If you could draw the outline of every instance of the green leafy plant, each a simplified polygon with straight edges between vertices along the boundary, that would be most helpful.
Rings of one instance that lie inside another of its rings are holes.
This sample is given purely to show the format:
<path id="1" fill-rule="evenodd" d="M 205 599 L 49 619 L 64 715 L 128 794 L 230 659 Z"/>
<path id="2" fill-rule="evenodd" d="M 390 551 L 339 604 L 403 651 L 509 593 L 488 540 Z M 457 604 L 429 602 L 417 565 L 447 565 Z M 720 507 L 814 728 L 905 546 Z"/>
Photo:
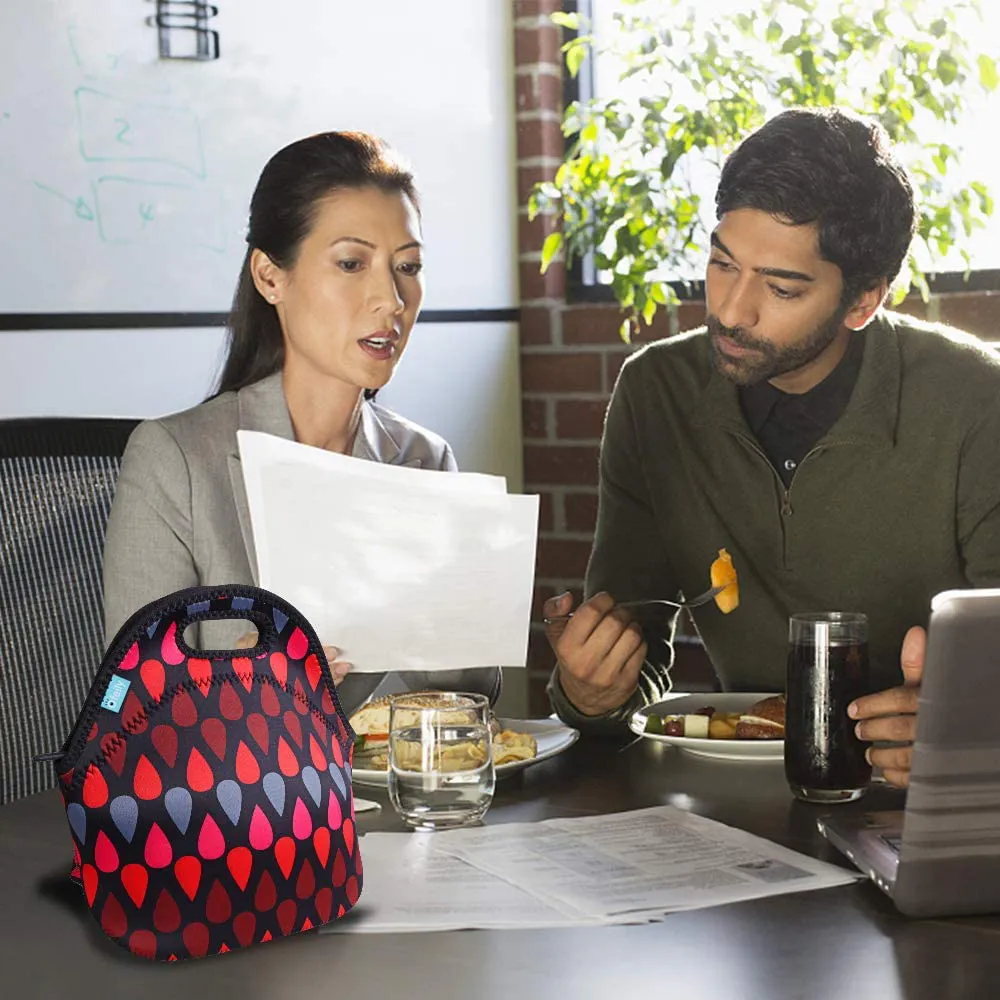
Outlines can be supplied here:
<path id="1" fill-rule="evenodd" d="M 970 262 L 960 243 L 992 214 L 993 200 L 985 183 L 953 181 L 961 149 L 948 138 L 973 100 L 999 85 L 997 61 L 966 42 L 969 20 L 980 15 L 979 0 L 845 0 L 833 6 L 823 0 L 760 0 L 745 14 L 707 16 L 687 0 L 623 0 L 614 37 L 606 48 L 622 67 L 617 94 L 572 104 L 565 112 L 563 131 L 573 142 L 553 180 L 535 186 L 528 213 L 556 212 L 562 229 L 547 236 L 542 252 L 543 271 L 562 252 L 569 261 L 590 254 L 598 271 L 608 273 L 614 294 L 626 315 L 621 334 L 627 341 L 642 321 L 650 323 L 658 308 L 677 300 L 669 275 L 691 273 L 708 243 L 702 204 L 715 188 L 705 189 L 705 177 L 717 179 L 723 160 L 744 136 L 782 107 L 841 105 L 882 122 L 914 179 L 919 199 L 918 239 L 893 294 L 898 302 L 912 286 L 928 297 L 927 274 L 937 259 L 956 249 Z M 596 41 L 576 14 L 555 14 L 554 22 L 578 33 L 563 46 L 568 72 L 576 75 Z"/>

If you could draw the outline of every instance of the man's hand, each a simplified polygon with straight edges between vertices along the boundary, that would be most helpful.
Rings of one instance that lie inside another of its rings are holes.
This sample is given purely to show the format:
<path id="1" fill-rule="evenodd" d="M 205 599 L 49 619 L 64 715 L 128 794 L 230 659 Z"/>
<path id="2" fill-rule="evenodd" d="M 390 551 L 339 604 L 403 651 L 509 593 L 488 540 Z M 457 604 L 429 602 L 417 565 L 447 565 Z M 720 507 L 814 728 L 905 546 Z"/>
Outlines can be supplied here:
<path id="1" fill-rule="evenodd" d="M 607 593 L 601 592 L 582 604 L 567 622 L 553 622 L 546 625 L 546 636 L 557 658 L 560 685 L 569 701 L 584 715 L 600 715 L 624 704 L 636 689 L 639 674 L 647 649 L 641 630 L 626 613 L 615 607 L 615 602 Z M 572 609 L 572 596 L 567 592 L 545 601 L 544 614 L 547 618 L 569 614 Z"/>
<path id="2" fill-rule="evenodd" d="M 879 748 L 869 747 L 865 755 L 873 766 L 881 767 L 886 781 L 904 788 L 908 785 L 913 753 L 912 741 L 915 739 L 919 690 L 924 665 L 927 639 L 924 628 L 915 625 L 905 634 L 901 651 L 901 665 L 904 682 L 902 686 L 857 699 L 849 706 L 848 713 L 851 718 L 859 720 L 855 730 L 859 740 L 907 742 L 907 746 Z"/>

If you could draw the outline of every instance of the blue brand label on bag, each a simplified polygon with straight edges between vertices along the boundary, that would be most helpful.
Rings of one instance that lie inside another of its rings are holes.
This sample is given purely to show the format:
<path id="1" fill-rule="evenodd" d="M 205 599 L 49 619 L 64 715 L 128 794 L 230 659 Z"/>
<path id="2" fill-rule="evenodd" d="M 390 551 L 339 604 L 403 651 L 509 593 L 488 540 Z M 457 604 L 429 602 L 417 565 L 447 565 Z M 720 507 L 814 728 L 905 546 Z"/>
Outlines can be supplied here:
<path id="1" fill-rule="evenodd" d="M 101 708 L 110 711 L 118 713 L 121 709 L 126 695 L 132 682 L 118 675 L 114 675 L 109 684 L 105 695 L 101 703 Z"/>

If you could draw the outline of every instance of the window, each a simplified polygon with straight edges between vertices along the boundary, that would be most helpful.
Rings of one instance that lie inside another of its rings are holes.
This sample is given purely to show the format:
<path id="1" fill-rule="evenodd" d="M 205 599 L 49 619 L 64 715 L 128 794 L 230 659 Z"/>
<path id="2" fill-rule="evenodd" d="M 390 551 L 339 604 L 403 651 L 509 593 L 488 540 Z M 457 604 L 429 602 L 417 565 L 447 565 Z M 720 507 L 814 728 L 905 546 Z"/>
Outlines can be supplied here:
<path id="1" fill-rule="evenodd" d="M 920 127 L 928 142 L 946 142 L 962 151 L 958 160 L 948 166 L 947 185 L 953 190 L 977 179 L 988 186 L 998 208 L 983 229 L 975 229 L 962 245 L 969 255 L 973 272 L 968 283 L 964 281 L 965 262 L 958 249 L 932 260 L 922 245 L 913 246 L 920 266 L 933 274 L 931 288 L 940 291 L 1000 287 L 1000 175 L 995 149 L 995 122 L 1000 120 L 1000 87 L 988 95 L 977 93 L 972 100 L 960 127 L 947 127 L 927 113 L 927 122 Z M 624 81 L 619 80 L 625 63 L 607 48 L 621 32 L 614 15 L 644 10 L 625 0 L 577 0 L 576 9 L 586 18 L 596 39 L 596 53 L 585 61 L 577 78 L 568 82 L 568 100 L 617 97 L 632 103 L 645 93 L 640 75 Z M 688 169 L 693 188 L 701 197 L 701 217 L 707 232 L 715 223 L 713 196 L 718 173 L 716 165 L 693 158 Z M 606 275 L 596 273 L 592 261 L 585 260 L 574 270 L 573 285 L 580 298 L 601 299 L 610 296 Z M 998 46 L 981 44 L 983 39 L 1000 40 L 1000 2 L 982 0 L 982 21 L 974 21 L 964 37 L 980 40 L 982 49 L 995 50 Z M 700 297 L 704 260 L 693 261 L 686 273 L 664 274 L 682 297 Z M 752 8 L 746 0 L 698 0 L 699 14 L 709 18 L 720 14 L 749 12 Z M 840 0 L 819 0 L 821 10 L 827 8 L 832 19 L 841 7 Z M 928 0 L 928 13 L 956 6 L 949 0 Z M 676 93 L 682 97 L 686 81 L 678 81 Z M 644 8 L 655 9 L 655 0 L 648 0 Z"/>

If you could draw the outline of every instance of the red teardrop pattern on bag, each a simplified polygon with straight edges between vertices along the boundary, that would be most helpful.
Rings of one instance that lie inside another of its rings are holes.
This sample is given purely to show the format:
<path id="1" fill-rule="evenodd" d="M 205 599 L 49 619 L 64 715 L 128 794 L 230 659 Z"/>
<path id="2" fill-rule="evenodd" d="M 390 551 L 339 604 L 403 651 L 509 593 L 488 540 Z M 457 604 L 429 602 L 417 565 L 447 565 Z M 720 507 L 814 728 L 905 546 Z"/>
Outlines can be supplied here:
<path id="1" fill-rule="evenodd" d="M 313 844 L 315 853 L 320 864 L 321 869 L 325 869 L 329 858 L 331 842 L 330 830 L 324 826 L 318 826 L 313 835 Z"/>
<path id="2" fill-rule="evenodd" d="M 336 763 L 338 767 L 343 768 L 344 760 L 341 746 L 336 733 L 331 735 L 330 744 L 334 762 Z"/>
<path id="3" fill-rule="evenodd" d="M 149 959 L 155 959 L 156 955 L 156 938 L 152 931 L 139 929 L 135 931 L 130 935 L 128 945 L 131 952 L 135 955 Z"/>
<path id="4" fill-rule="evenodd" d="M 352 875 L 348 880 L 346 886 L 346 892 L 348 899 L 352 906 L 357 903 L 360 893 L 360 887 L 357 878 Z"/>
<path id="5" fill-rule="evenodd" d="M 89 732 L 88 737 L 88 742 L 94 739 L 98 734 L 98 727 L 96 721 L 92 726 Z"/>
<path id="6" fill-rule="evenodd" d="M 343 831 L 342 835 L 349 855 L 353 855 L 355 839 L 354 834 L 354 822 L 350 819 L 345 819 L 343 825 Z"/>
<path id="7" fill-rule="evenodd" d="M 260 779 L 260 767 L 252 752 L 245 742 L 241 740 L 238 747 L 236 757 L 236 772 L 238 780 L 243 784 L 252 785 Z"/>
<path id="8" fill-rule="evenodd" d="M 147 871 L 143 865 L 131 863 L 124 866 L 121 871 L 121 881 L 126 892 L 136 908 L 140 908 L 145 898 L 149 880 Z"/>
<path id="9" fill-rule="evenodd" d="M 202 696 L 207 697 L 211 689 L 212 675 L 212 666 L 209 660 L 201 658 L 191 658 L 188 662 L 187 669 L 189 675 L 196 685 Z"/>
<path id="10" fill-rule="evenodd" d="M 249 830 L 249 839 L 251 846 L 256 850 L 267 850 L 273 842 L 273 832 L 270 824 L 259 806 L 255 804 Z"/>
<path id="11" fill-rule="evenodd" d="M 319 735 L 321 743 L 324 744 L 328 738 L 328 732 L 326 724 L 321 714 L 315 712 L 310 715 L 314 727 Z"/>
<path id="12" fill-rule="evenodd" d="M 227 737 L 225 724 L 217 718 L 206 718 L 201 725 L 201 733 L 205 743 L 221 762 L 225 757 Z"/>
<path id="13" fill-rule="evenodd" d="M 289 879 L 294 864 L 296 849 L 294 840 L 290 837 L 284 836 L 277 841 L 274 848 L 275 857 L 279 867 L 285 879 Z"/>
<path id="14" fill-rule="evenodd" d="M 233 920 L 233 931 L 237 939 L 241 946 L 246 947 L 252 943 L 255 929 L 256 929 L 256 915 L 248 911 L 238 914 Z"/>
<path id="15" fill-rule="evenodd" d="M 294 924 L 297 911 L 296 903 L 293 900 L 287 899 L 280 903 L 276 911 L 276 915 L 280 931 L 284 936 L 288 936 L 294 928 Z"/>
<path id="16" fill-rule="evenodd" d="M 88 768 L 87 774 L 83 784 L 82 795 L 84 805 L 90 808 L 99 808 L 107 803 L 109 795 L 106 781 L 98 768 L 91 764 Z"/>
<path id="17" fill-rule="evenodd" d="M 222 856 L 225 851 L 225 840 L 218 825 L 211 815 L 207 815 L 203 822 L 198 841 L 198 851 L 203 860 L 214 860 Z"/>
<path id="18" fill-rule="evenodd" d="M 332 874 L 332 881 L 334 886 L 338 888 L 344 885 L 347 877 L 347 873 L 346 862 L 342 852 L 338 849 L 334 862 Z"/>
<path id="19" fill-rule="evenodd" d="M 154 747 L 165 762 L 171 769 L 175 768 L 178 748 L 178 739 L 176 730 L 168 725 L 162 724 L 157 726 L 152 730 L 151 739 Z"/>
<path id="20" fill-rule="evenodd" d="M 313 828 L 312 818 L 306 806 L 301 798 L 297 798 L 293 812 L 293 834 L 297 840 L 303 840 L 307 839 L 311 836 Z"/>
<path id="21" fill-rule="evenodd" d="M 167 629 L 164 635 L 161 646 L 161 655 L 164 662 L 171 665 L 177 665 L 184 662 L 185 657 L 178 647 L 176 639 L 177 622 L 172 622 Z"/>
<path id="22" fill-rule="evenodd" d="M 303 747 L 303 737 L 301 723 L 297 715 L 289 710 L 285 712 L 282 718 L 286 728 L 292 738 L 300 749 Z"/>
<path id="23" fill-rule="evenodd" d="M 263 912 L 268 911 L 274 907 L 277 901 L 277 895 L 275 883 L 270 873 L 265 870 L 258 884 L 254 898 L 254 905 L 257 910 Z"/>
<path id="24" fill-rule="evenodd" d="M 125 699 L 121 714 L 121 727 L 134 734 L 143 733 L 148 725 L 148 717 L 134 689 L 130 689 Z"/>
<path id="25" fill-rule="evenodd" d="M 147 757 L 143 754 L 139 759 L 134 773 L 133 786 L 136 796 L 145 801 L 151 801 L 157 799 L 162 793 L 162 783 L 158 773 Z"/>
<path id="26" fill-rule="evenodd" d="M 321 745 L 313 735 L 309 733 L 309 744 L 310 756 L 313 764 L 316 769 L 321 772 L 327 769 L 328 762 Z"/>
<path id="27" fill-rule="evenodd" d="M 324 686 L 323 692 L 321 698 L 321 706 L 323 710 L 328 716 L 334 714 L 335 710 L 332 698 L 328 689 Z"/>
<path id="28" fill-rule="evenodd" d="M 330 888 L 324 887 L 317 892 L 315 897 L 314 904 L 320 922 L 325 923 L 329 921 L 332 910 L 333 900 L 333 894 Z"/>
<path id="29" fill-rule="evenodd" d="M 310 919 L 306 917 L 299 931 L 305 932 L 312 929 L 314 925 L 312 923 Z"/>
<path id="30" fill-rule="evenodd" d="M 154 926 L 162 933 L 173 933 L 181 926 L 181 915 L 180 910 L 176 902 L 167 890 L 163 889 L 158 896 L 153 915 Z"/>
<path id="31" fill-rule="evenodd" d="M 341 804 L 333 788 L 331 787 L 329 793 L 328 812 L 327 817 L 328 825 L 332 831 L 340 830 L 343 823 L 343 816 Z"/>
<path id="32" fill-rule="evenodd" d="M 273 652 L 269 658 L 269 666 L 275 678 L 283 688 L 287 687 L 287 661 L 285 655 L 279 652 Z"/>
<path id="33" fill-rule="evenodd" d="M 305 669 L 308 682 L 312 691 L 315 691 L 322 675 L 322 667 L 316 654 L 310 654 L 305 661 Z"/>
<path id="34" fill-rule="evenodd" d="M 140 677 L 150 697 L 159 702 L 162 697 L 165 685 L 165 672 L 163 664 L 159 661 L 154 659 L 147 659 L 140 668 Z"/>
<path id="35" fill-rule="evenodd" d="M 304 633 L 299 627 L 295 627 L 288 639 L 286 650 L 289 658 L 296 660 L 301 660 L 306 654 L 308 650 L 308 641 Z"/>
<path id="36" fill-rule="evenodd" d="M 147 838 L 144 851 L 144 859 L 150 868 L 159 869 L 168 867 L 173 859 L 173 850 L 169 841 L 163 831 L 157 823 L 153 823 Z"/>
<path id="37" fill-rule="evenodd" d="M 196 748 L 192 748 L 186 769 L 187 783 L 190 789 L 197 792 L 206 792 L 214 785 L 214 777 L 211 769 L 204 757 Z"/>
<path id="38" fill-rule="evenodd" d="M 226 944 L 222 943 L 217 953 L 222 954 L 228 953 L 230 950 Z"/>
<path id="39" fill-rule="evenodd" d="M 301 714 L 305 714 L 309 712 L 309 705 L 305 690 L 300 679 L 296 679 L 293 686 L 294 702 L 294 706 L 297 712 Z"/>
<path id="40" fill-rule="evenodd" d="M 103 830 L 99 830 L 97 837 L 94 852 L 95 864 L 100 871 L 107 874 L 116 871 L 119 866 L 119 857 L 115 848 Z"/>
<path id="41" fill-rule="evenodd" d="M 103 754 L 109 765 L 118 777 L 122 776 L 127 754 L 127 743 L 116 733 L 106 733 L 100 741 Z"/>
<path id="42" fill-rule="evenodd" d="M 269 931 L 265 931 L 265 932 L 261 939 L 260 943 L 265 943 L 269 941 L 274 940 L 273 939 Z"/>
<path id="43" fill-rule="evenodd" d="M 229 920 L 232 914 L 232 907 L 230 898 L 220 881 L 216 879 L 209 892 L 206 904 L 206 917 L 210 923 L 223 923 Z"/>
<path id="44" fill-rule="evenodd" d="M 227 680 L 222 686 L 219 697 L 219 707 L 221 712 L 224 717 L 231 721 L 236 721 L 243 717 L 244 711 L 242 701 L 230 682 Z"/>
<path id="45" fill-rule="evenodd" d="M 198 719 L 198 712 L 190 693 L 185 689 L 181 689 L 174 697 L 171 710 L 173 720 L 178 726 L 187 727 L 195 725 Z"/>
<path id="46" fill-rule="evenodd" d="M 279 768 L 282 774 L 287 777 L 295 777 L 299 772 L 299 765 L 294 753 L 283 737 L 279 737 L 277 751 Z"/>
<path id="47" fill-rule="evenodd" d="M 118 670 L 122 672 L 127 672 L 133 670 L 138 663 L 139 657 L 139 649 L 137 641 L 129 649 L 118 666 Z"/>
<path id="48" fill-rule="evenodd" d="M 245 891 L 251 875 L 253 864 L 253 857 L 251 852 L 247 847 L 239 846 L 231 850 L 227 856 L 227 866 L 234 881 L 239 887 L 241 891 Z"/>
<path id="49" fill-rule="evenodd" d="M 98 874 L 96 868 L 89 864 L 82 865 L 81 876 L 88 905 L 92 907 L 94 902 L 98 885 Z"/>
<path id="50" fill-rule="evenodd" d="M 198 858 L 189 855 L 178 859 L 174 866 L 175 878 L 189 900 L 193 901 L 197 893 L 200 883 L 202 871 L 202 865 Z"/>
<path id="51" fill-rule="evenodd" d="M 128 926 L 126 917 L 123 908 L 113 893 L 109 893 L 106 899 L 101 912 L 100 921 L 102 928 L 107 935 L 113 938 L 120 938 L 126 933 Z"/>
<path id="52" fill-rule="evenodd" d="M 247 657 L 239 657 L 232 660 L 232 666 L 233 670 L 240 682 L 248 693 L 251 693 L 253 682 L 253 662 Z"/>
<path id="53" fill-rule="evenodd" d="M 198 921 L 187 925 L 182 932 L 182 939 L 185 946 L 192 957 L 203 957 L 207 954 L 209 942 L 209 931 L 206 925 Z"/>
<path id="54" fill-rule="evenodd" d="M 247 718 L 246 722 L 248 730 L 256 743 L 263 753 L 267 754 L 270 742 L 268 724 L 265 718 L 259 713 L 251 713 Z"/>
<path id="55" fill-rule="evenodd" d="M 316 887 L 315 875 L 312 867 L 308 859 L 305 859 L 300 870 L 296 883 L 296 895 L 301 899 L 306 899 L 314 894 Z"/>
<path id="56" fill-rule="evenodd" d="M 279 715 L 281 711 L 280 703 L 275 692 L 270 684 L 261 684 L 261 705 L 264 712 L 269 716 L 273 717 Z"/>

